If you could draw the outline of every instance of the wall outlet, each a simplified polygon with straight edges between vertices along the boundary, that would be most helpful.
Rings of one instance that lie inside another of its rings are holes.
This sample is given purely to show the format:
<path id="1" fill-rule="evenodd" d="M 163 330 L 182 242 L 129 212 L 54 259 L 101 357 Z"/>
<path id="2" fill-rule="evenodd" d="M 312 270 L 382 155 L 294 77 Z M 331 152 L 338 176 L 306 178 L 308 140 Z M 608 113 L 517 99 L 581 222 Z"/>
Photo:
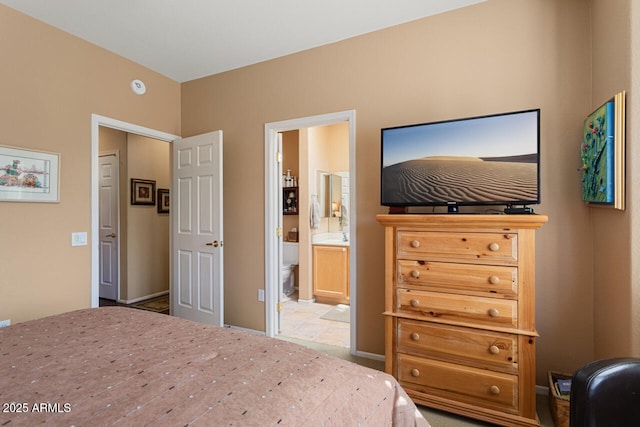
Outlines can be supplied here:
<path id="1" fill-rule="evenodd" d="M 264 294 L 264 289 L 259 289 L 258 292 L 258 301 L 263 302 L 264 302 L 265 297 Z"/>
<path id="2" fill-rule="evenodd" d="M 8 326 L 10 326 L 10 319 L 6 319 L 8 320 L 4 320 L 0 321 L 0 328 Z"/>

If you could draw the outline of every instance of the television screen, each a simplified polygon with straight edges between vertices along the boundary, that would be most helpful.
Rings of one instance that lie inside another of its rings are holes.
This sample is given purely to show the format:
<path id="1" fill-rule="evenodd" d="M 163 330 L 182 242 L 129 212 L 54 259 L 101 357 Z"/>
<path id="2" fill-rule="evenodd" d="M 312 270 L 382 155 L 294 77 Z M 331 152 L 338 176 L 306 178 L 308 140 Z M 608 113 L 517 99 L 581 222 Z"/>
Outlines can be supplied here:
<path id="1" fill-rule="evenodd" d="M 381 204 L 385 206 L 427 206 L 530 205 L 539 203 L 539 125 L 540 109 L 531 110 L 381 129 Z"/>

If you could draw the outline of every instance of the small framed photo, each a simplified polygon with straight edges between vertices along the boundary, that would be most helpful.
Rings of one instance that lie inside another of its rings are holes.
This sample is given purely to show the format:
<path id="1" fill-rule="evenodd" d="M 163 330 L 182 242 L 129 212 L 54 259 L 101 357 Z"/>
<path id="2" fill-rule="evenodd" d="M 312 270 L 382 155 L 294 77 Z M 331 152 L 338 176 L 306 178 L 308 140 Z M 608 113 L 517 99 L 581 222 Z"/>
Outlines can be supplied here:
<path id="1" fill-rule="evenodd" d="M 138 179 L 131 179 L 131 205 L 155 205 L 156 203 L 155 199 L 156 195 L 156 181 L 152 180 Z"/>
<path id="2" fill-rule="evenodd" d="M 21 148 L 5 146 L 0 146 L 0 201 L 19 202 L 41 202 L 58 203 L 60 198 L 59 179 L 59 171 L 60 154 L 51 153 Z"/>
<path id="3" fill-rule="evenodd" d="M 157 192 L 158 203 L 157 204 L 157 213 L 169 213 L 170 209 L 170 202 L 169 189 L 158 189 Z"/>

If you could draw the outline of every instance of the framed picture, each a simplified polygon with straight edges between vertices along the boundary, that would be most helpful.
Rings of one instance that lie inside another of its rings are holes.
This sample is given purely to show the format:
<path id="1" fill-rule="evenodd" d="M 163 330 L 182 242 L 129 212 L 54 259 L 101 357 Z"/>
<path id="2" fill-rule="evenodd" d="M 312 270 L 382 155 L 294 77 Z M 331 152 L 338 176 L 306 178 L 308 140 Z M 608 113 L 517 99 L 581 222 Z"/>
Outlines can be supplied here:
<path id="1" fill-rule="evenodd" d="M 60 154 L 51 153 L 21 148 L 5 146 L 0 146 L 0 201 L 21 202 L 44 202 L 55 203 L 59 202 L 60 193 L 59 184 L 59 174 Z"/>
<path id="2" fill-rule="evenodd" d="M 152 180 L 136 179 L 131 179 L 131 205 L 155 205 L 156 189 L 156 181 Z"/>
<path id="3" fill-rule="evenodd" d="M 169 213 L 170 209 L 170 204 L 169 189 L 158 189 L 157 192 L 158 203 L 157 204 L 157 213 Z"/>
<path id="4" fill-rule="evenodd" d="M 621 210 L 625 210 L 625 91 L 617 94 L 593 112 L 585 119 L 583 129 L 583 139 L 580 151 L 583 164 L 582 191 L 583 201 L 591 206 L 610 207 Z"/>

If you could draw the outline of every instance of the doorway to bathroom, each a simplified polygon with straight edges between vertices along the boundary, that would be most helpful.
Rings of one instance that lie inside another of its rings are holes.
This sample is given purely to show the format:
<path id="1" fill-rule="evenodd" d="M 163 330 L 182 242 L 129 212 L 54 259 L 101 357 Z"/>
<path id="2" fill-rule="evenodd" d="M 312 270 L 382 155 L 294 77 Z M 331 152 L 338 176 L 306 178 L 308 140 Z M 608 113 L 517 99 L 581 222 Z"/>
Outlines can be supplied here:
<path id="1" fill-rule="evenodd" d="M 356 353 L 356 250 L 355 234 L 353 224 L 355 215 L 355 111 L 337 113 L 265 124 L 265 216 L 266 220 L 265 249 L 265 294 L 267 335 L 291 338 L 349 348 L 352 354 Z"/>

